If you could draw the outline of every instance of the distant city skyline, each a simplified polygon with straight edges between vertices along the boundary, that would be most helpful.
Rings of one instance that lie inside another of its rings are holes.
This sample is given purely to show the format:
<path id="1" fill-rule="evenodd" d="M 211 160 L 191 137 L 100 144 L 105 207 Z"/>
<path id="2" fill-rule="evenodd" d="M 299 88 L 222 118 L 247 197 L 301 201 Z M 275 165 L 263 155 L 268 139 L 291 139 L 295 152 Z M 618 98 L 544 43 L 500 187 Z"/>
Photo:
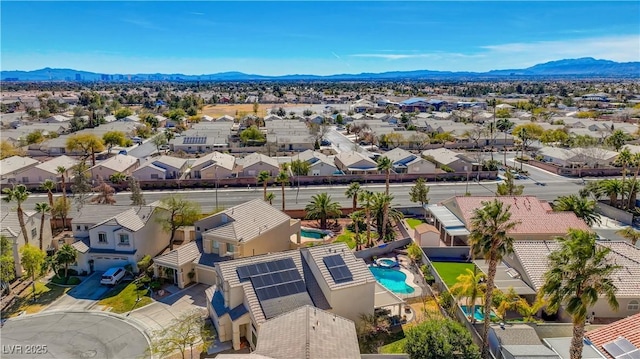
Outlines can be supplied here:
<path id="1" fill-rule="evenodd" d="M 545 2 L 541 1 L 463 2 L 452 1 L 430 2 L 243 2 L 152 2 L 148 1 L 130 2 L 24 2 L 2 1 L 0 58 L 1 70 L 33 70 L 46 67 L 75 69 L 100 73 L 178 73 L 194 75 L 233 71 L 264 75 L 305 74 L 324 75 L 349 73 L 424 70 L 482 72 L 497 69 L 524 68 L 544 62 L 568 58 L 593 57 L 621 62 L 640 61 L 640 1 Z"/>

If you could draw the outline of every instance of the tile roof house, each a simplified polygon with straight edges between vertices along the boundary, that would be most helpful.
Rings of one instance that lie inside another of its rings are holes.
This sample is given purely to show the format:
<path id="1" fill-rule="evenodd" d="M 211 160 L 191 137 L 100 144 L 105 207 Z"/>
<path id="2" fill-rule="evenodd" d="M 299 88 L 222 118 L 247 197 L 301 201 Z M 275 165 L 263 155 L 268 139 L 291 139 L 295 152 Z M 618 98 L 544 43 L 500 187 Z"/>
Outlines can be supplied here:
<path id="1" fill-rule="evenodd" d="M 609 307 L 605 300 L 599 300 L 594 307 L 589 309 L 589 313 L 595 313 L 595 318 L 622 318 L 630 315 L 634 315 L 640 312 L 640 248 L 636 248 L 626 242 L 606 241 L 598 241 L 596 245 L 602 247 L 607 247 L 611 249 L 608 259 L 622 267 L 612 273 L 611 279 L 617 288 L 616 297 L 619 303 L 619 308 L 616 312 Z M 548 269 L 548 255 L 561 247 L 556 241 L 515 241 L 513 245 L 513 255 L 507 256 L 503 259 L 507 264 L 519 272 L 523 281 L 537 291 L 544 284 L 543 275 Z M 561 318 L 566 319 L 564 313 L 560 311 Z"/>
<path id="2" fill-rule="evenodd" d="M 596 147 L 582 148 L 576 148 L 566 149 L 562 148 L 545 146 L 539 149 L 537 153 L 542 156 L 544 161 L 552 163 L 562 167 L 578 167 L 587 166 L 592 168 L 600 166 L 610 166 L 618 157 L 618 152 Z"/>
<path id="3" fill-rule="evenodd" d="M 178 179 L 183 175 L 187 168 L 188 163 L 187 159 L 169 156 L 159 156 L 152 159 L 140 167 L 133 171 L 132 175 L 137 179 L 142 181 L 149 180 Z"/>
<path id="4" fill-rule="evenodd" d="M 560 359 L 560 357 L 552 350 L 542 344 L 534 328 L 525 324 L 514 324 L 507 326 L 491 325 L 489 332 L 490 351 L 495 359 Z"/>
<path id="5" fill-rule="evenodd" d="M 81 211 L 72 220 L 72 228 L 76 242 L 72 244 L 79 252 L 77 263 L 73 268 L 81 272 L 103 271 L 111 267 L 120 266 L 131 264 L 136 272 L 138 261 L 146 255 L 155 256 L 169 245 L 169 234 L 163 231 L 159 218 L 165 215 L 165 211 L 154 204 L 139 207 L 123 206 L 85 205 Z"/>
<path id="6" fill-rule="evenodd" d="M 431 162 L 426 160 L 419 156 L 400 148 L 396 148 L 381 155 L 383 157 L 389 158 L 393 164 L 393 171 L 397 173 L 421 174 L 436 173 L 436 166 Z"/>
<path id="7" fill-rule="evenodd" d="M 280 170 L 279 164 L 277 160 L 271 157 L 258 153 L 253 153 L 244 157 L 241 161 L 242 165 L 241 172 L 239 172 L 238 176 L 247 177 L 256 177 L 261 171 L 265 171 L 269 172 L 270 176 L 276 176 Z"/>
<path id="8" fill-rule="evenodd" d="M 131 175 L 135 169 L 139 168 L 139 162 L 138 158 L 129 155 L 117 154 L 117 155 L 99 163 L 89 169 L 91 173 L 91 179 L 99 181 L 100 179 L 104 180 L 108 180 L 110 176 L 116 173 L 121 173 L 127 175 Z"/>
<path id="9" fill-rule="evenodd" d="M 457 172 L 465 172 L 472 171 L 474 166 L 472 159 L 466 158 L 463 154 L 444 148 L 438 148 L 423 151 L 421 155 L 428 158 L 432 158 L 434 162 L 440 166 L 447 166 Z"/>
<path id="10" fill-rule="evenodd" d="M 249 354 L 221 354 L 216 358 L 227 359 L 258 359 L 262 358 L 297 359 L 332 358 L 361 359 L 354 322 L 331 313 L 311 306 L 306 305 L 268 320 L 261 326 L 256 346 L 256 350 Z"/>
<path id="11" fill-rule="evenodd" d="M 61 155 L 50 160 L 22 170 L 16 174 L 16 182 L 27 184 L 32 183 L 39 184 L 48 179 L 58 182 L 59 176 L 56 169 L 61 166 L 66 168 L 65 176 L 66 180 L 71 178 L 71 168 L 76 165 L 79 161 L 65 155 Z"/>
<path id="12" fill-rule="evenodd" d="M 311 150 L 307 150 L 303 152 L 291 157 L 291 160 L 294 161 L 299 160 L 304 161 L 310 164 L 310 168 L 307 175 L 314 176 L 328 176 L 336 174 L 338 170 L 333 159 L 319 152 Z"/>
<path id="13" fill-rule="evenodd" d="M 13 182 L 17 181 L 16 174 L 29 168 L 34 167 L 40 163 L 39 161 L 29 157 L 13 156 L 0 160 L 0 180 L 2 183 Z"/>
<path id="14" fill-rule="evenodd" d="M 154 266 L 157 271 L 161 267 L 174 270 L 178 274 L 175 281 L 176 285 L 181 288 L 193 281 L 213 285 L 216 281 L 216 277 L 213 267 L 216 262 L 287 250 L 293 247 L 293 242 L 300 242 L 300 221 L 292 219 L 284 213 L 276 209 L 261 199 L 255 199 L 220 212 L 200 220 L 194 224 L 196 232 L 196 241 L 182 246 L 154 259 Z M 189 278 L 187 273 L 195 272 L 194 278 Z"/>
<path id="15" fill-rule="evenodd" d="M 374 174 L 378 173 L 376 162 L 370 158 L 356 151 L 350 151 L 348 152 L 341 152 L 335 156 L 335 163 L 338 169 L 347 174 Z"/>
<path id="16" fill-rule="evenodd" d="M 304 306 L 313 306 L 354 321 L 362 314 L 373 314 L 376 280 L 362 259 L 358 259 L 343 242 L 251 257 L 216 263 L 215 268 L 218 280 L 215 285 L 205 291 L 208 301 L 208 309 L 221 341 L 232 341 L 234 348 L 239 348 L 241 337 L 250 338 L 259 337 L 263 325 L 273 318 Z M 253 349 L 257 342 L 250 341 Z"/>
<path id="17" fill-rule="evenodd" d="M 194 178 L 210 179 L 223 178 L 230 178 L 236 176 L 238 168 L 235 156 L 215 151 L 211 153 L 203 155 L 192 163 L 191 168 L 191 177 Z"/>
<path id="18" fill-rule="evenodd" d="M 614 359 L 614 356 L 606 349 L 609 348 L 609 344 L 621 338 L 625 339 L 632 344 L 636 348 L 640 348 L 640 312 L 615 322 L 598 328 L 585 333 L 585 339 L 589 340 L 596 349 L 607 358 Z"/>
<path id="19" fill-rule="evenodd" d="M 22 276 L 23 272 L 19 253 L 19 249 L 24 246 L 27 241 L 32 245 L 39 246 L 40 225 L 41 215 L 32 210 L 23 210 L 24 216 L 24 220 L 27 233 L 23 235 L 19 222 L 17 212 L 13 204 L 5 204 L 4 202 L 0 208 L 0 234 L 8 239 L 12 245 L 16 276 Z M 50 247 L 53 238 L 51 228 L 49 215 L 45 215 L 45 220 L 42 233 L 43 237 L 43 249 Z"/>

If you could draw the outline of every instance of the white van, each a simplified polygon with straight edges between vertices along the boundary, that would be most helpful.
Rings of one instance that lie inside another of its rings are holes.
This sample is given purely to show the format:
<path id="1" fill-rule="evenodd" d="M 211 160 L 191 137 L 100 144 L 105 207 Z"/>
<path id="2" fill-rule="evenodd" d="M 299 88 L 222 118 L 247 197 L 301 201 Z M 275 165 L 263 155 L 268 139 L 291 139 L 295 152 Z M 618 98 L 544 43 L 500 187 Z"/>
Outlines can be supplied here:
<path id="1" fill-rule="evenodd" d="M 126 272 L 124 268 L 122 267 L 112 267 L 114 268 L 109 268 L 102 276 L 100 283 L 106 285 L 116 285 L 124 276 Z"/>

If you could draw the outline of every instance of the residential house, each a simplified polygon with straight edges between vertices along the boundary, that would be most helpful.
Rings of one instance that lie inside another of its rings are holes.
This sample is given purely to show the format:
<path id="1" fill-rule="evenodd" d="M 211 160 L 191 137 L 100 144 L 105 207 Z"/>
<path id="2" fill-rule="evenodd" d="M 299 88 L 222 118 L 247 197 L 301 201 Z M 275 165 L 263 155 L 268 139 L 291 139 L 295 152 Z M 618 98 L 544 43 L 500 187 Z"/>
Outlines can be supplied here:
<path id="1" fill-rule="evenodd" d="M 411 98 L 404 101 L 400 102 L 399 106 L 402 111 L 406 113 L 419 112 L 425 112 L 429 109 L 433 107 L 427 99 L 421 98 Z"/>
<path id="2" fill-rule="evenodd" d="M 237 175 L 237 165 L 235 156 L 215 151 L 212 153 L 204 155 L 194 161 L 191 166 L 191 177 L 194 178 L 209 179 L 230 178 Z"/>
<path id="3" fill-rule="evenodd" d="M 370 315 L 374 313 L 377 282 L 363 260 L 355 257 L 352 251 L 343 243 L 330 244 L 216 263 L 215 269 L 218 279 L 216 285 L 206 290 L 208 309 L 220 341 L 232 341 L 234 349 L 239 349 L 242 337 L 247 338 L 253 350 L 258 342 L 252 338 L 258 338 L 262 327 L 268 320 L 308 305 L 357 322 L 362 314 Z"/>
<path id="4" fill-rule="evenodd" d="M 142 181 L 151 180 L 180 179 L 187 169 L 188 160 L 187 159 L 168 156 L 161 156 L 152 159 L 136 169 L 131 173 L 135 178 Z"/>
<path id="5" fill-rule="evenodd" d="M 573 148 L 567 149 L 555 147 L 550 147 L 546 146 L 539 149 L 538 154 L 542 156 L 543 161 L 552 163 L 562 167 L 581 167 L 586 166 L 592 168 L 611 166 L 618 156 L 618 152 L 596 147 L 582 148 Z"/>
<path id="6" fill-rule="evenodd" d="M 244 157 L 241 161 L 237 160 L 239 162 L 241 162 L 242 168 L 238 175 L 240 177 L 256 177 L 259 173 L 263 171 L 267 171 L 270 176 L 276 176 L 280 170 L 278 161 L 271 157 L 258 153 L 253 153 Z"/>
<path id="7" fill-rule="evenodd" d="M 149 205 L 132 207 L 128 206 L 85 205 L 81 211 L 74 215 L 72 222 L 73 235 L 76 241 L 71 245 L 78 250 L 77 264 L 72 267 L 80 272 L 103 271 L 112 267 L 130 265 L 137 271 L 137 262 L 146 255 L 156 256 L 169 245 L 169 234 L 163 230 L 161 220 L 167 213 L 156 203 Z"/>
<path id="8" fill-rule="evenodd" d="M 376 162 L 370 158 L 356 151 L 350 151 L 348 152 L 341 152 L 335 156 L 335 163 L 337 168 L 346 174 L 374 174 L 378 173 Z"/>
<path id="9" fill-rule="evenodd" d="M 585 333 L 585 339 L 589 341 L 605 358 L 611 359 L 620 358 L 623 354 L 630 354 L 630 352 L 635 351 L 635 356 L 640 355 L 640 312 L 607 325 L 596 328 Z"/>
<path id="10" fill-rule="evenodd" d="M 233 122 L 235 121 L 234 117 L 233 117 L 229 115 L 225 115 L 218 117 L 216 120 L 216 122 L 220 121 L 225 122 Z"/>
<path id="11" fill-rule="evenodd" d="M 616 296 L 619 306 L 617 311 L 610 308 L 605 298 L 599 299 L 595 305 L 588 309 L 589 316 L 594 318 L 591 320 L 618 318 L 622 318 L 640 313 L 640 248 L 634 247 L 630 244 L 622 241 L 598 241 L 595 245 L 601 248 L 610 248 L 609 260 L 621 267 L 613 272 L 610 277 L 617 290 Z M 533 241 L 518 241 L 513 242 L 513 254 L 504 257 L 504 261 L 521 275 L 523 281 L 537 291 L 541 288 L 544 282 L 544 274 L 549 268 L 548 257 L 551 252 L 560 248 L 560 244 L 556 240 Z M 561 319 L 570 321 L 569 316 L 561 309 L 558 314 Z M 549 223 L 540 220 L 538 223 Z"/>
<path id="12" fill-rule="evenodd" d="M 306 175 L 313 176 L 330 176 L 340 172 L 336 166 L 334 161 L 327 156 L 319 152 L 311 150 L 307 150 L 292 157 L 291 158 L 292 161 L 300 160 L 309 163 L 310 166 L 309 171 Z"/>
<path id="13" fill-rule="evenodd" d="M 27 184 L 41 183 L 46 180 L 49 179 L 57 182 L 59 177 L 57 170 L 58 167 L 66 167 L 65 178 L 69 179 L 71 174 L 71 169 L 80 161 L 65 155 L 61 155 L 50 160 L 22 170 L 16 174 L 16 182 Z"/>
<path id="14" fill-rule="evenodd" d="M 54 115 L 40 121 L 43 123 L 63 123 L 68 122 L 72 119 L 68 117 L 61 115 Z"/>
<path id="15" fill-rule="evenodd" d="M 306 305 L 275 317 L 263 323 L 260 329 L 258 338 L 252 337 L 251 340 L 256 349 L 250 354 L 220 354 L 215 358 L 222 359 L 247 359 L 284 358 L 298 359 L 305 358 L 328 358 L 361 359 L 356 331 L 354 322 L 321 309 L 308 305 Z"/>
<path id="16" fill-rule="evenodd" d="M 209 132 L 199 131 L 195 134 L 193 130 L 189 130 L 184 136 L 173 138 L 170 142 L 170 146 L 174 152 L 183 151 L 187 153 L 207 153 L 213 150 L 220 149 L 225 149 L 229 147 L 228 140 L 230 134 L 230 130 L 222 131 L 207 131 Z"/>
<path id="17" fill-rule="evenodd" d="M 488 340 L 490 344 L 490 348 L 493 358 L 500 359 L 561 359 L 556 353 L 541 342 L 534 328 L 525 324 L 511 324 L 509 325 L 491 325 L 488 336 Z"/>
<path id="18" fill-rule="evenodd" d="M 431 162 L 419 156 L 400 148 L 396 148 L 383 154 L 380 156 L 389 158 L 393 164 L 393 171 L 397 173 L 418 174 L 430 174 L 436 172 L 436 166 Z"/>
<path id="19" fill-rule="evenodd" d="M 110 176 L 116 173 L 121 173 L 127 175 L 131 175 L 134 170 L 138 168 L 139 164 L 138 158 L 129 155 L 117 154 L 117 155 L 99 163 L 89 169 L 92 179 L 97 181 L 101 180 L 108 180 Z"/>
<path id="20" fill-rule="evenodd" d="M 19 251 L 27 242 L 31 245 L 39 247 L 40 224 L 42 215 L 33 210 L 23 209 L 25 226 L 28 233 L 23 234 L 20 225 L 17 213 L 13 204 L 3 204 L 0 208 L 0 234 L 8 239 L 12 247 L 16 276 L 21 277 L 23 273 Z M 53 239 L 49 215 L 45 215 L 45 220 L 42 232 L 43 236 L 43 249 L 50 247 Z"/>
<path id="21" fill-rule="evenodd" d="M 233 259 L 282 251 L 290 249 L 294 242 L 300 243 L 300 221 L 292 219 L 287 215 L 260 199 L 255 199 L 200 220 L 194 224 L 196 240 L 154 259 L 154 269 L 159 273 L 168 270 L 174 272 L 176 285 L 181 288 L 193 281 L 212 285 L 216 283 L 216 277 L 213 267 L 216 262 Z M 193 278 L 187 277 L 190 272 L 194 273 Z"/>
<path id="22" fill-rule="evenodd" d="M 476 171 L 482 166 L 476 163 L 462 154 L 445 148 L 437 148 L 423 151 L 422 156 L 434 161 L 438 166 L 440 168 L 449 168 L 456 172 L 469 172 Z"/>
<path id="23" fill-rule="evenodd" d="M 27 157 L 16 156 L 12 156 L 7 158 L 0 160 L 0 181 L 3 183 L 8 183 L 23 182 L 17 178 L 17 174 L 35 166 L 41 163 L 33 158 Z"/>
<path id="24" fill-rule="evenodd" d="M 351 105 L 350 106 L 350 111 L 352 111 L 355 113 L 364 113 L 375 108 L 375 104 L 370 101 L 363 99 L 359 99 L 361 100 L 357 100 Z"/>

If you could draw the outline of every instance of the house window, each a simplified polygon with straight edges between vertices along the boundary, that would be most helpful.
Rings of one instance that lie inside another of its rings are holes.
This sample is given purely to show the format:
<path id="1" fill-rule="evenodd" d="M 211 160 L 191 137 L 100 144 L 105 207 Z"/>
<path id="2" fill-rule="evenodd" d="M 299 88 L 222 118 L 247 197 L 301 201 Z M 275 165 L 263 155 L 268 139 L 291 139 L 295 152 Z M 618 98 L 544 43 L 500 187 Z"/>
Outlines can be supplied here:
<path id="1" fill-rule="evenodd" d="M 22 177 L 22 182 L 25 183 L 29 183 L 29 177 Z"/>
<path id="2" fill-rule="evenodd" d="M 34 240 L 36 238 L 37 234 L 37 229 L 35 228 L 34 227 L 31 231 L 31 236 Z"/>
<path id="3" fill-rule="evenodd" d="M 88 225 L 85 225 L 84 228 L 85 232 L 86 231 L 89 229 Z"/>
<path id="4" fill-rule="evenodd" d="M 218 249 L 219 247 L 219 242 L 217 241 L 213 241 L 213 248 Z"/>
<path id="5" fill-rule="evenodd" d="M 129 235 L 127 234 L 120 234 L 119 237 L 119 244 L 122 245 L 129 245 Z"/>
<path id="6" fill-rule="evenodd" d="M 107 237 L 105 232 L 99 232 L 98 235 L 98 242 L 101 243 L 107 243 Z"/>
<path id="7" fill-rule="evenodd" d="M 151 174 L 150 177 L 152 179 L 158 179 L 158 174 Z"/>
<path id="8" fill-rule="evenodd" d="M 234 245 L 229 243 L 227 243 L 227 252 L 233 253 L 234 251 Z"/>
<path id="9" fill-rule="evenodd" d="M 637 300 L 631 300 L 628 304 L 627 309 L 630 311 L 636 311 L 640 309 L 640 302 Z"/>
<path id="10" fill-rule="evenodd" d="M 76 230 L 80 231 L 81 230 L 81 226 L 79 225 L 77 225 L 76 228 Z"/>

